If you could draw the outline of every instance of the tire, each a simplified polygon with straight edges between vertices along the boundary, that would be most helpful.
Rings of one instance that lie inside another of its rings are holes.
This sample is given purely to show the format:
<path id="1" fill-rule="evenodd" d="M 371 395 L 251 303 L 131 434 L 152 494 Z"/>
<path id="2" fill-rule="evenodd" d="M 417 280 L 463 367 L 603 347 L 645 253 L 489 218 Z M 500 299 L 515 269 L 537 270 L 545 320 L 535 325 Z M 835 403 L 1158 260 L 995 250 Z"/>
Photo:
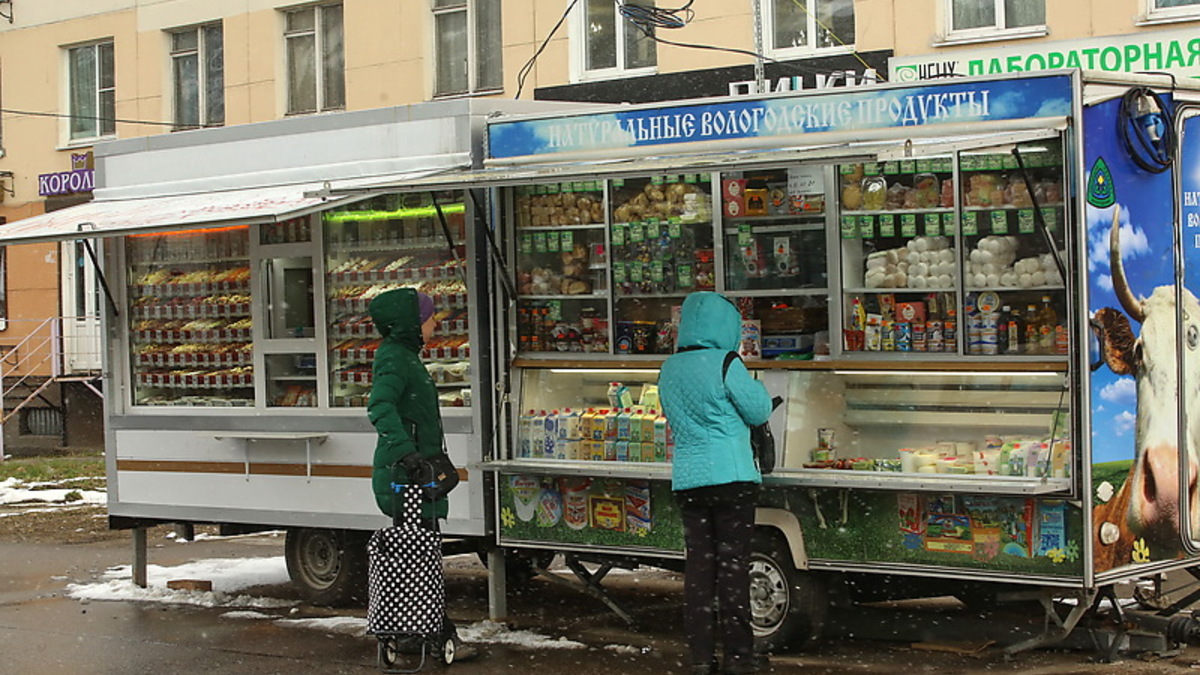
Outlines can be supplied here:
<path id="1" fill-rule="evenodd" d="M 286 562 L 289 576 L 305 601 L 315 605 L 336 607 L 362 603 L 366 598 L 367 564 L 366 542 L 367 535 L 353 531 L 307 528 L 294 528 L 287 531 L 285 546 Z"/>
<path id="2" fill-rule="evenodd" d="M 445 638 L 441 650 L 440 659 L 446 666 L 450 665 L 454 662 L 457 649 L 455 642 L 452 638 Z"/>
<path id="3" fill-rule="evenodd" d="M 779 533 L 764 530 L 755 533 L 750 564 L 750 600 L 753 629 L 757 651 L 764 652 L 782 651 L 790 647 L 803 648 L 811 645 L 821 637 L 829 605 L 828 594 L 824 581 L 818 576 L 795 568 L 790 552 Z"/>

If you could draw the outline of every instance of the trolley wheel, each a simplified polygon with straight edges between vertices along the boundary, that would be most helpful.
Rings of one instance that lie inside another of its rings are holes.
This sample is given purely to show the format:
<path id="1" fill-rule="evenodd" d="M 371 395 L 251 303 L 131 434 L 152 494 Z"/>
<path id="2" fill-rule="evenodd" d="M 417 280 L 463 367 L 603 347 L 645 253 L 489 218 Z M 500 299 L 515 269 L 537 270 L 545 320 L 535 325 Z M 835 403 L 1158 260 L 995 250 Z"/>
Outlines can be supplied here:
<path id="1" fill-rule="evenodd" d="M 821 578 L 796 568 L 782 535 L 770 530 L 760 530 L 754 535 L 750 566 L 750 599 L 752 627 L 759 652 L 773 652 L 788 647 L 802 648 L 818 641 L 823 630 L 829 603 L 827 590 Z"/>
<path id="2" fill-rule="evenodd" d="M 366 534 L 354 531 L 310 528 L 292 528 L 287 531 L 285 549 L 287 567 L 290 578 L 306 601 L 316 605 L 341 606 L 353 604 L 365 598 L 367 571 Z"/>
<path id="3" fill-rule="evenodd" d="M 389 670 L 394 668 L 398 659 L 398 650 L 395 638 L 384 638 L 380 637 L 378 641 L 377 651 L 378 663 L 381 670 Z"/>
<path id="4" fill-rule="evenodd" d="M 440 657 L 444 664 L 449 665 L 454 662 L 457 649 L 454 639 L 451 636 L 443 639 Z"/>

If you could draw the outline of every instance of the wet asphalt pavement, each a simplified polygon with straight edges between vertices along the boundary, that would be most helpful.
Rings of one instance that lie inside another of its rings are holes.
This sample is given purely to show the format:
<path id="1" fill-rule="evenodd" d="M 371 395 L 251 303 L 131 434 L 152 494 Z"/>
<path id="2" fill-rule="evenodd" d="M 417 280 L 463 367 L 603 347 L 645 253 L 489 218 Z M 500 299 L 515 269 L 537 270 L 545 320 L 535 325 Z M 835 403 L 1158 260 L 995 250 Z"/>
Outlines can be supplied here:
<path id="1" fill-rule="evenodd" d="M 210 608 L 131 601 L 81 601 L 65 596 L 66 584 L 95 581 L 110 567 L 130 563 L 132 547 L 127 540 L 61 545 L 0 543 L 0 673 L 28 674 L 223 673 L 377 673 L 374 638 L 307 628 L 271 621 L 228 618 L 229 607 Z M 511 598 L 507 626 L 584 643 L 577 649 L 528 648 L 514 645 L 482 645 L 479 660 L 451 665 L 428 664 L 424 672 L 452 672 L 464 675 L 522 672 L 578 675 L 651 674 L 684 673 L 682 633 L 679 624 L 680 578 L 668 572 L 647 570 L 611 576 L 606 585 L 634 616 L 637 625 L 629 626 L 597 600 L 570 588 L 537 579 Z M 886 634 L 887 618 L 878 623 L 850 618 L 842 623 L 857 627 L 858 640 L 834 637 L 807 652 L 774 656 L 768 673 L 1039 673 L 1063 675 L 1078 673 L 1179 673 L 1200 671 L 1200 649 L 1192 648 L 1164 657 L 1128 655 L 1115 663 L 1096 663 L 1090 651 L 1038 650 L 1007 659 L 995 647 L 973 656 L 913 649 L 910 643 L 865 639 Z M 282 556 L 282 536 L 205 540 L 189 543 L 151 542 L 150 564 L 169 566 L 208 558 Z M 454 558 L 447 565 L 448 612 L 463 626 L 487 619 L 486 572 L 470 559 Z M 300 605 L 294 609 L 254 610 L 283 618 L 365 616 L 364 608 L 333 610 Z M 952 603 L 922 610 L 931 625 L 948 625 L 968 618 Z M 251 589 L 254 596 L 296 599 L 289 586 L 283 585 Z"/>

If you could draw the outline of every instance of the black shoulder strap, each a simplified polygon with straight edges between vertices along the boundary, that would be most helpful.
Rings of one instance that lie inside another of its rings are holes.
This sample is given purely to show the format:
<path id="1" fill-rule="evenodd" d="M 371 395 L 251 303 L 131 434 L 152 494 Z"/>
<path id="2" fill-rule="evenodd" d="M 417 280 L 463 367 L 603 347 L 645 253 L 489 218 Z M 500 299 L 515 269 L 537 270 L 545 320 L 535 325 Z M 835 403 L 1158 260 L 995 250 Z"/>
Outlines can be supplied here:
<path id="1" fill-rule="evenodd" d="M 722 380 L 724 381 L 725 377 L 730 366 L 734 361 L 740 358 L 738 353 L 734 351 L 728 351 L 725 357 L 722 369 Z"/>

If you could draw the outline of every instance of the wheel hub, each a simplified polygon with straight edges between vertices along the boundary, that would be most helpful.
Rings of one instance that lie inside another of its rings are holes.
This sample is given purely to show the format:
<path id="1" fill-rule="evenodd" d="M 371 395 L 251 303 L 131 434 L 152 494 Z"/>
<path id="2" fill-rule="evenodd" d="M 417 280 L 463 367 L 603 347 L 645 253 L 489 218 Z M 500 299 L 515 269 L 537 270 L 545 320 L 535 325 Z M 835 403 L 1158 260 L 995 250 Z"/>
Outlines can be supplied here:
<path id="1" fill-rule="evenodd" d="M 779 569 L 760 560 L 754 560 L 750 567 L 750 602 L 753 625 L 765 630 L 775 629 L 784 619 L 788 611 L 789 597 L 786 579 Z"/>

